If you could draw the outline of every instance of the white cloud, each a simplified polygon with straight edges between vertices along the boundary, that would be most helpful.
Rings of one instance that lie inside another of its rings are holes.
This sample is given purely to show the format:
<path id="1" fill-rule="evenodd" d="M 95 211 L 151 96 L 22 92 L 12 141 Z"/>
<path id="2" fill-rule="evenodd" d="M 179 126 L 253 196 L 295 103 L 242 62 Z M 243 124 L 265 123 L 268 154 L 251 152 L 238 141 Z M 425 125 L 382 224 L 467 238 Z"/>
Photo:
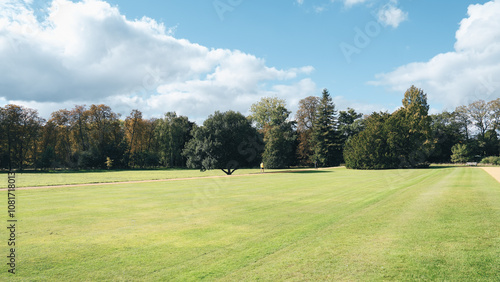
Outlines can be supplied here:
<path id="1" fill-rule="evenodd" d="M 462 20 L 456 35 L 455 51 L 439 54 L 427 62 L 415 62 L 399 67 L 393 72 L 377 75 L 378 81 L 371 83 L 377 85 L 385 85 L 396 91 L 403 91 L 413 84 L 427 92 L 430 100 L 442 104 L 446 107 L 454 107 L 480 99 L 488 100 L 500 97 L 500 20 L 500 0 L 495 0 L 484 4 L 470 5 L 468 9 L 468 17 Z"/>
<path id="2" fill-rule="evenodd" d="M 28 2 L 21 2 L 14 0 L 3 0 L 0 4 L 0 91 L 0 99 L 37 108 L 47 117 L 49 109 L 56 110 L 76 104 L 107 103 L 116 111 L 126 113 L 135 107 L 143 110 L 147 116 L 158 115 L 172 110 L 199 120 L 216 110 L 232 109 L 245 112 L 250 105 L 264 95 L 272 94 L 281 95 L 288 100 L 296 99 L 295 95 L 312 95 L 315 89 L 314 82 L 300 77 L 311 73 L 313 68 L 309 66 L 283 70 L 267 66 L 264 60 L 238 50 L 212 49 L 172 36 L 175 28 L 168 28 L 152 19 L 146 17 L 139 20 L 128 20 L 121 14 L 118 8 L 99 0 L 87 0 L 75 3 L 68 0 L 54 0 L 42 21 L 38 20 Z M 279 91 L 280 87 L 291 88 L 286 94 Z"/>
<path id="3" fill-rule="evenodd" d="M 353 6 L 357 4 L 361 4 L 367 2 L 367 0 L 343 0 L 345 6 L 349 7 Z"/>
<path id="4" fill-rule="evenodd" d="M 399 8 L 395 7 L 395 2 L 390 1 L 392 2 L 384 6 L 379 10 L 378 15 L 378 19 L 383 25 L 388 26 L 392 26 L 393 28 L 397 28 L 402 22 L 408 19 L 408 13 L 404 12 Z"/>

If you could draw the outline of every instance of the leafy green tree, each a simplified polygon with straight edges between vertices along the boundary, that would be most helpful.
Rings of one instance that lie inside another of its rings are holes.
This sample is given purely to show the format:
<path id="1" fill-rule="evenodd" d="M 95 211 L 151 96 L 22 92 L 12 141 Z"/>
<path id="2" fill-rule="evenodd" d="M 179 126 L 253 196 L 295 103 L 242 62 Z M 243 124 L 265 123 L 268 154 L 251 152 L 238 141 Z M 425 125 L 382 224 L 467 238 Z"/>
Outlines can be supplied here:
<path id="1" fill-rule="evenodd" d="M 252 158 L 251 150 L 246 150 L 254 144 L 249 144 L 249 140 L 255 140 L 258 133 L 247 118 L 240 113 L 232 111 L 222 113 L 218 111 L 206 119 L 202 126 L 193 128 L 193 138 L 187 143 L 183 153 L 187 160 L 187 166 L 190 168 L 198 168 L 202 170 L 216 169 L 220 169 L 228 175 L 231 175 L 237 168 L 255 165 L 256 160 Z"/>
<path id="2" fill-rule="evenodd" d="M 50 146 L 49 146 L 44 149 L 39 160 L 39 162 L 38 167 L 44 169 L 52 168 L 56 158 L 54 148 Z"/>
<path id="3" fill-rule="evenodd" d="M 338 119 L 340 135 L 346 140 L 350 137 L 355 135 L 363 130 L 363 125 L 361 119 L 363 115 L 356 112 L 353 108 L 348 108 L 347 111 L 339 111 L 339 115 Z"/>
<path id="4" fill-rule="evenodd" d="M 6 113 L 4 108 L 0 106 L 0 132 L 3 134 L 0 134 L 0 168 L 8 168 L 9 164 L 9 154 L 8 145 L 7 134 L 5 134 L 6 130 Z"/>
<path id="5" fill-rule="evenodd" d="M 395 130 L 399 129 L 399 133 L 395 139 L 397 139 L 392 149 L 399 153 L 398 157 L 400 160 L 400 167 L 419 167 L 426 164 L 429 156 L 433 149 L 434 140 L 432 139 L 430 126 L 431 120 L 428 114 L 429 106 L 427 103 L 427 95 L 421 90 L 412 85 L 405 93 L 403 101 L 403 108 L 396 112 L 393 116 L 400 124 Z"/>
<path id="6" fill-rule="evenodd" d="M 38 116 L 37 110 L 27 108 L 20 106 L 10 104 L 0 109 L 0 124 L 2 139 L 1 145 L 2 165 L 5 168 L 22 170 L 28 166 L 36 167 L 40 153 L 39 140 L 41 137 L 44 120 Z"/>
<path id="7" fill-rule="evenodd" d="M 467 144 L 457 144 L 452 147 L 452 152 L 451 161 L 454 163 L 464 163 L 470 160 L 470 152 L 468 147 Z"/>
<path id="8" fill-rule="evenodd" d="M 250 119 L 254 122 L 261 133 L 264 137 L 265 148 L 262 157 L 264 163 L 267 168 L 282 168 L 290 166 L 294 158 L 294 142 L 296 138 L 294 131 L 294 123 L 288 120 L 289 116 L 291 112 L 287 110 L 285 101 L 276 97 L 272 98 L 266 97 L 251 106 L 251 114 Z"/>
<path id="9" fill-rule="evenodd" d="M 352 137 L 362 131 L 363 131 L 364 127 L 362 116 L 362 114 L 356 112 L 354 109 L 348 108 L 347 111 L 339 111 L 338 124 L 338 128 L 341 147 L 341 151 L 340 155 L 343 156 L 344 147 L 348 139 Z"/>
<path id="10" fill-rule="evenodd" d="M 156 131 L 156 137 L 159 143 L 160 161 L 164 166 L 173 167 L 185 167 L 186 163 L 186 159 L 182 154 L 183 149 L 191 137 L 190 133 L 193 127 L 193 123 L 189 121 L 187 117 L 183 116 L 179 116 L 174 112 L 170 112 L 165 114 L 164 118 L 158 120 L 158 125 Z"/>
<path id="11" fill-rule="evenodd" d="M 293 152 L 293 142 L 296 138 L 293 129 L 293 123 L 287 120 L 290 113 L 286 108 L 279 106 L 273 113 L 269 124 L 265 125 L 264 130 L 264 138 L 265 146 L 262 158 L 266 168 L 284 168 L 290 166 L 293 160 L 294 155 Z"/>
<path id="12" fill-rule="evenodd" d="M 313 126 L 315 122 L 316 118 L 317 111 L 319 103 L 319 98 L 315 96 L 310 96 L 299 101 L 299 108 L 296 113 L 297 131 L 298 139 L 297 154 L 300 164 L 305 165 L 313 165 L 313 160 L 314 150 L 312 140 Z"/>
<path id="13" fill-rule="evenodd" d="M 78 153 L 84 151 L 88 151 L 90 148 L 90 138 L 89 134 L 90 128 L 89 113 L 85 105 L 78 105 L 73 109 L 72 109 L 69 115 L 69 122 L 71 130 L 71 141 L 73 148 L 73 153 Z"/>
<path id="14" fill-rule="evenodd" d="M 313 126 L 312 141 L 313 139 L 314 154 L 313 159 L 319 166 L 334 166 L 340 164 L 342 158 L 341 153 L 342 144 L 337 129 L 338 126 L 337 115 L 333 101 L 327 89 L 324 89 L 317 110 L 316 118 Z"/>
<path id="15" fill-rule="evenodd" d="M 461 124 L 457 123 L 456 113 L 445 111 L 439 114 L 431 115 L 431 130 L 433 138 L 436 140 L 433 150 L 429 158 L 429 161 L 435 163 L 447 163 L 451 161 L 451 148 L 458 142 L 467 142 L 466 137 L 463 132 Z"/>
<path id="16" fill-rule="evenodd" d="M 490 156 L 495 156 L 499 154 L 499 144 L 498 135 L 496 131 L 491 129 L 487 131 L 486 131 L 483 138 L 480 134 L 477 138 L 478 147 L 479 151 L 478 153 L 481 157 Z"/>
<path id="17" fill-rule="evenodd" d="M 123 167 L 127 165 L 124 159 L 127 147 L 124 130 L 118 114 L 114 113 L 109 106 L 102 104 L 100 105 L 91 105 L 88 111 L 88 113 L 90 123 L 89 125 L 90 131 L 89 131 L 91 151 L 94 155 L 96 162 L 93 167 L 100 168 L 105 168 L 106 157 L 110 157 L 113 161 L 113 167 Z"/>
<path id="18" fill-rule="evenodd" d="M 20 169 L 22 170 L 24 168 L 24 164 L 33 168 L 37 169 L 38 159 L 40 155 L 43 148 L 40 147 L 39 140 L 41 139 L 43 132 L 43 125 L 46 121 L 44 119 L 38 116 L 37 110 L 25 108 L 25 115 L 23 115 L 22 123 L 23 133 L 23 147 L 25 150 L 25 155 L 21 156 L 22 160 Z"/>
<path id="19" fill-rule="evenodd" d="M 286 110 L 286 104 L 285 100 L 274 97 L 263 97 L 259 102 L 252 104 L 250 110 L 251 114 L 249 117 L 251 121 L 255 123 L 256 128 L 259 130 L 263 130 L 265 126 L 271 124 L 273 118 L 275 118 L 281 114 L 280 109 L 285 108 Z"/>
<path id="20" fill-rule="evenodd" d="M 390 119 L 391 115 L 387 113 L 374 113 L 365 119 L 365 129 L 361 132 L 348 139 L 344 151 L 344 156 L 346 167 L 356 169 L 385 169 L 395 167 L 397 166 L 398 160 L 393 156 L 388 143 L 389 130 L 388 121 Z"/>
<path id="21" fill-rule="evenodd" d="M 346 162 L 346 166 L 350 168 L 365 169 L 400 168 L 422 167 L 428 165 L 428 158 L 433 148 L 434 141 L 431 136 L 430 119 L 428 115 L 428 108 L 426 94 L 421 90 L 413 86 L 406 91 L 403 101 L 403 107 L 392 114 L 374 114 L 366 120 L 366 129 L 352 138 L 347 142 L 344 157 Z"/>

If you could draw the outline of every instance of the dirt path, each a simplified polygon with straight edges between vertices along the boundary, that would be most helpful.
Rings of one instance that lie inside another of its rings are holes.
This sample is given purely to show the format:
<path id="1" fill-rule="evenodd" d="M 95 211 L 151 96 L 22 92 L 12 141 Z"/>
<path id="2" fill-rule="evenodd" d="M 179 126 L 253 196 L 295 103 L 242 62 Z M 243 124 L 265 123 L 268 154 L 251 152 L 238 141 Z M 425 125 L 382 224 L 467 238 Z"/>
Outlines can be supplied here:
<path id="1" fill-rule="evenodd" d="M 280 171 L 261 173 L 255 173 L 234 175 L 228 176 L 229 175 L 197 177 L 181 178 L 160 179 L 154 180 L 141 180 L 133 181 L 113 182 L 92 183 L 76 184 L 58 185 L 48 186 L 43 186 L 21 187 L 16 187 L 16 190 L 27 190 L 38 189 L 61 188 L 93 186 L 114 185 L 127 184 L 142 183 L 159 182 L 180 181 L 184 180 L 207 179 L 230 177 L 250 176 L 254 176 L 268 174 L 296 172 L 313 171 L 317 170 L 313 168 L 311 169 L 289 170 L 284 171 Z M 0 190 L 0 191 L 4 191 L 9 190 L 6 188 Z M 320 168 L 320 170 L 325 169 L 329 169 L 327 168 Z"/>
<path id="2" fill-rule="evenodd" d="M 483 167 L 481 168 L 487 172 L 499 182 L 500 182 L 500 167 Z"/>

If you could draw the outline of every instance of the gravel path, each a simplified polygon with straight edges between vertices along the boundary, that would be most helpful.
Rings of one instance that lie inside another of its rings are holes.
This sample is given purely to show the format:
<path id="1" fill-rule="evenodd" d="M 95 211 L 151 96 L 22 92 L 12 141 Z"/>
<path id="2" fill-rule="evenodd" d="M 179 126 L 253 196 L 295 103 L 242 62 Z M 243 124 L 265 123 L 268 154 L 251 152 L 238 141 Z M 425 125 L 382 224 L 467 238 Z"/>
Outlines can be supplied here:
<path id="1" fill-rule="evenodd" d="M 499 183 L 500 181 L 500 167 L 482 167 L 482 169 L 483 169 L 496 179 Z"/>

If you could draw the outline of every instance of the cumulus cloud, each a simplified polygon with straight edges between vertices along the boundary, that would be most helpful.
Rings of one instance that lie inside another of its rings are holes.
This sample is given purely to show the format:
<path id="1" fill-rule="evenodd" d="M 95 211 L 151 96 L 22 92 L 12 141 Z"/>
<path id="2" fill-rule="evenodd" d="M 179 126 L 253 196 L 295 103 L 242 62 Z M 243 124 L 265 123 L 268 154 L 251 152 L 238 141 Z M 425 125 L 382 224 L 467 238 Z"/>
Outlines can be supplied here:
<path id="1" fill-rule="evenodd" d="M 500 20 L 500 0 L 495 0 L 484 4 L 470 5 L 468 9 L 468 17 L 462 20 L 456 35 L 456 41 L 453 52 L 439 54 L 426 62 L 415 62 L 400 67 L 392 72 L 377 75 L 377 80 L 371 84 L 387 86 L 394 91 L 403 91 L 413 84 L 427 92 L 430 100 L 440 103 L 447 107 L 454 107 L 480 99 L 492 99 L 500 97 Z"/>
<path id="2" fill-rule="evenodd" d="M 26 105 L 36 105 L 44 114 L 48 109 L 57 110 L 57 105 L 64 106 L 76 104 L 106 102 L 116 110 L 129 111 L 133 108 L 139 108 L 151 115 L 171 111 L 197 118 L 204 117 L 220 108 L 247 111 L 249 97 L 255 102 L 264 94 L 285 95 L 311 95 L 316 90 L 313 81 L 300 77 L 311 73 L 314 69 L 309 66 L 283 70 L 267 66 L 264 60 L 238 50 L 212 49 L 173 36 L 173 29 L 146 17 L 131 21 L 121 14 L 118 8 L 100 0 L 85 0 L 77 3 L 67 0 L 54 0 L 40 20 L 28 1 L 5 0 L 0 3 L 0 73 L 0 98 L 10 102 L 14 101 Z M 280 86 L 297 88 L 285 94 L 277 90 Z"/>
<path id="3" fill-rule="evenodd" d="M 396 2 L 392 1 L 390 3 L 384 6 L 379 10 L 378 15 L 378 19 L 383 25 L 388 26 L 392 26 L 393 28 L 397 28 L 400 24 L 401 23 L 408 19 L 408 14 L 407 12 L 403 12 L 400 8 L 396 7 Z"/>
<path id="4" fill-rule="evenodd" d="M 346 8 L 350 8 L 354 6 L 366 3 L 366 7 L 372 8 L 380 5 L 384 5 L 380 8 L 376 9 L 373 13 L 377 17 L 379 22 L 385 26 L 391 26 L 396 29 L 400 24 L 408 19 L 408 12 L 403 11 L 399 6 L 398 8 L 399 0 L 329 0 L 328 3 L 338 2 L 342 2 Z"/>

